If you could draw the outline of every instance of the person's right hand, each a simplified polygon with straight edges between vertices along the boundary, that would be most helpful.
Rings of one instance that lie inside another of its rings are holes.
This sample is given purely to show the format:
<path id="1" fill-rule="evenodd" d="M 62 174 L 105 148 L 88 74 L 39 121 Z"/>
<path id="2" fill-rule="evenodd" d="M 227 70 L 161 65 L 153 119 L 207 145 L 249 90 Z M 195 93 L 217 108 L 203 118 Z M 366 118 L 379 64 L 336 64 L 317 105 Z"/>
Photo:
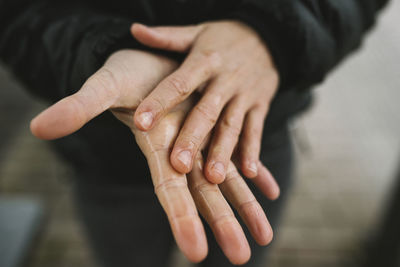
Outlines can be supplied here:
<path id="1" fill-rule="evenodd" d="M 220 245 L 230 260 L 235 263 L 244 263 L 248 258 L 250 252 L 242 231 L 224 198 L 216 185 L 206 183 L 199 164 L 190 175 L 187 187 L 185 175 L 177 173 L 170 165 L 168 151 L 162 148 L 170 145 L 180 127 L 179 117 L 183 122 L 184 110 L 167 115 L 163 120 L 163 127 L 153 132 L 153 137 L 133 129 L 130 125 L 133 121 L 133 114 L 139 102 L 164 78 L 177 68 L 177 64 L 171 60 L 163 57 L 140 51 L 130 50 L 123 50 L 112 55 L 101 69 L 90 78 L 77 93 L 63 99 L 44 111 L 31 122 L 31 129 L 34 135 L 43 139 L 54 139 L 68 135 L 77 130 L 90 120 L 105 110 L 110 109 L 134 131 L 137 141 L 148 160 L 156 192 L 161 204 L 166 212 L 178 245 L 190 261 L 201 261 L 207 253 L 207 247 L 203 228 L 197 213 L 197 208 L 210 224 Z M 232 165 L 232 171 L 226 183 L 220 187 L 227 198 L 236 207 L 256 239 L 260 244 L 265 245 L 270 241 L 272 232 L 261 208 Z M 264 168 L 257 178 L 252 180 L 268 198 L 275 199 L 279 194 L 279 188 L 269 172 Z"/>

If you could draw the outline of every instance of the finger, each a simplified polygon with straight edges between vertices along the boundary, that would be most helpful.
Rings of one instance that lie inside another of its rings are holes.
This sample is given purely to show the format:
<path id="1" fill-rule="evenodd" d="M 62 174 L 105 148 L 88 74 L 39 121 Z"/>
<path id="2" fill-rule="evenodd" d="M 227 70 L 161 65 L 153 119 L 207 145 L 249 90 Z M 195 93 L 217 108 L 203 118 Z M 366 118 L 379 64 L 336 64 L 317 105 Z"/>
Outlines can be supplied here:
<path id="1" fill-rule="evenodd" d="M 169 151 L 168 146 L 162 146 L 155 144 L 152 137 L 145 133 L 137 131 L 135 134 L 137 142 L 146 156 L 151 173 L 152 179 L 156 194 L 163 208 L 167 215 L 174 236 L 178 246 L 185 256 L 192 262 L 198 262 L 202 260 L 206 257 L 208 248 L 204 228 L 198 215 L 197 210 L 192 197 L 188 188 L 185 175 L 176 172 L 169 163 Z M 175 133 L 167 133 L 166 142 L 164 143 L 168 145 L 170 137 Z"/>
<path id="2" fill-rule="evenodd" d="M 161 49 L 180 52 L 185 52 L 189 50 L 197 36 L 204 28 L 202 25 L 189 26 L 155 27 L 149 27 L 138 23 L 134 23 L 131 28 L 131 32 L 136 39 L 143 44 L 151 47 Z"/>
<path id="3" fill-rule="evenodd" d="M 228 85 L 220 79 L 214 79 L 208 87 L 206 92 L 200 100 L 194 107 L 187 117 L 183 126 L 175 142 L 175 144 L 170 157 L 171 163 L 176 170 L 182 173 L 188 173 L 192 168 L 192 164 L 194 157 L 203 145 L 212 128 L 214 127 L 222 110 L 230 95 L 217 91 L 219 89 L 223 86 L 228 89 L 229 85 Z"/>
<path id="4" fill-rule="evenodd" d="M 258 161 L 257 163 L 258 175 L 254 178 L 250 180 L 257 186 L 257 187 L 267 198 L 271 200 L 275 200 L 279 197 L 280 193 L 280 189 L 278 184 L 271 173 L 269 171 L 261 162 L 262 161 Z"/>
<path id="5" fill-rule="evenodd" d="M 246 104 L 244 98 L 240 98 L 236 97 L 228 104 L 216 127 L 216 129 L 208 151 L 207 161 L 205 169 L 205 174 L 208 180 L 213 183 L 222 183 L 225 178 L 226 170 L 230 161 L 234 149 L 238 141 L 246 111 Z"/>
<path id="6" fill-rule="evenodd" d="M 251 252 L 243 230 L 234 215 L 229 205 L 221 193 L 217 185 L 209 183 L 203 175 L 202 168 L 203 163 L 199 152 L 192 172 L 189 173 L 188 177 L 190 190 L 200 212 L 211 228 L 217 241 L 227 258 L 234 264 L 243 264 L 249 260 Z"/>
<path id="7" fill-rule="evenodd" d="M 143 131 L 148 131 L 156 124 L 158 120 L 166 114 L 175 106 L 183 101 L 197 88 L 202 84 L 212 78 L 219 64 L 219 56 L 214 53 L 195 52 L 190 54 L 189 55 L 180 68 L 163 80 L 142 102 L 138 107 L 134 117 L 136 126 Z"/>
<path id="8" fill-rule="evenodd" d="M 245 182 L 231 161 L 229 164 L 227 176 L 225 182 L 220 185 L 220 187 L 224 195 L 234 207 L 236 209 L 248 228 L 253 237 L 259 245 L 266 245 L 270 243 L 273 237 L 273 231 L 262 208 Z"/>
<path id="9" fill-rule="evenodd" d="M 258 172 L 257 165 L 259 158 L 264 121 L 268 110 L 268 106 L 266 105 L 264 106 L 257 106 L 250 110 L 247 115 L 245 121 L 243 130 L 240 142 L 240 151 L 241 169 L 244 175 L 249 178 L 253 178 L 257 176 Z"/>
<path id="10" fill-rule="evenodd" d="M 72 133 L 79 129 L 89 121 L 104 111 L 111 107 L 118 98 L 118 88 L 112 73 L 104 68 L 102 68 L 89 78 L 78 92 L 61 100 L 45 110 L 32 120 L 30 126 L 32 133 L 39 138 L 49 140 L 63 137 Z"/>

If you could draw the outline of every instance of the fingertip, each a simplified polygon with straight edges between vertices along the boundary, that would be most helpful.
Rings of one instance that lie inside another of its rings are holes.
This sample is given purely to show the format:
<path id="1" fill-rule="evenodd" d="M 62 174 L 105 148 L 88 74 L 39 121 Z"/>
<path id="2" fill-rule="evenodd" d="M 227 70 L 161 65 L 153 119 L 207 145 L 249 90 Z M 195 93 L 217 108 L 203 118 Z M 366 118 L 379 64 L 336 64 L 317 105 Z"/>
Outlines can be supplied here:
<path id="1" fill-rule="evenodd" d="M 211 163 L 207 163 L 207 166 L 206 166 L 204 175 L 206 176 L 207 180 L 214 184 L 220 184 L 223 182 L 224 182 L 226 175 L 226 169 L 222 162 L 212 162 Z"/>
<path id="2" fill-rule="evenodd" d="M 252 153 L 247 149 L 243 149 L 244 143 L 242 140 L 241 147 L 242 145 L 242 150 L 240 154 L 240 168 L 244 176 L 251 179 L 257 177 L 259 172 L 259 159 L 255 158 L 256 153 Z"/>
<path id="3" fill-rule="evenodd" d="M 51 129 L 47 129 L 45 124 L 46 122 L 43 117 L 43 113 L 41 113 L 31 120 L 30 125 L 30 130 L 33 135 L 37 138 L 44 140 L 52 140 L 58 138 L 57 134 L 54 133 Z"/>
<path id="4" fill-rule="evenodd" d="M 267 245 L 271 242 L 272 238 L 272 229 L 264 211 L 258 202 L 254 201 L 248 203 L 240 206 L 242 207 L 238 210 L 241 217 L 244 221 L 246 225 L 254 239 L 259 245 L 263 246 Z"/>
<path id="5" fill-rule="evenodd" d="M 246 177 L 251 179 L 257 177 L 258 173 L 258 169 L 257 164 L 253 161 L 246 161 L 242 163 L 242 167 L 241 169 L 243 173 Z"/>
<path id="6" fill-rule="evenodd" d="M 132 24 L 130 29 L 132 34 L 134 34 L 134 35 L 138 33 L 140 33 L 149 29 L 147 26 L 141 23 L 137 23 L 137 22 Z"/>
<path id="7" fill-rule="evenodd" d="M 196 250 L 192 255 L 187 257 L 189 261 L 191 261 L 193 263 L 198 263 L 202 261 L 207 257 L 208 251 L 208 246 L 206 243 L 205 245 Z"/>
<path id="8" fill-rule="evenodd" d="M 173 149 L 173 150 L 170 156 L 170 160 L 171 164 L 174 168 L 177 171 L 184 174 L 189 173 L 192 169 L 193 163 L 192 156 L 192 152 L 188 150 L 181 150 Z"/>
<path id="9" fill-rule="evenodd" d="M 280 194 L 280 188 L 276 180 L 268 169 L 262 164 L 261 165 L 261 169 L 263 170 L 267 180 L 269 181 L 270 185 L 269 195 L 268 196 L 270 200 L 275 200 L 279 198 Z"/>
<path id="10" fill-rule="evenodd" d="M 263 215 L 259 215 L 263 217 L 261 219 L 260 217 L 256 227 L 258 228 L 257 230 L 258 234 L 256 238 L 255 239 L 257 243 L 261 246 L 266 246 L 270 244 L 272 242 L 273 238 L 273 231 L 271 226 L 264 212 Z"/>
<path id="11" fill-rule="evenodd" d="M 198 263 L 204 260 L 207 256 L 208 252 L 208 248 L 207 241 L 205 241 L 205 244 L 203 244 L 190 252 L 188 252 L 184 253 L 185 257 L 191 262 L 194 263 Z"/>
<path id="12" fill-rule="evenodd" d="M 277 182 L 273 176 L 270 172 L 263 164 L 260 160 L 258 166 L 259 173 L 255 180 L 254 181 L 259 187 L 266 197 L 271 200 L 275 200 L 279 198 L 280 194 L 280 188 Z"/>
<path id="13" fill-rule="evenodd" d="M 141 23 L 135 22 L 131 25 L 131 30 L 134 30 L 139 28 L 140 30 L 141 27 L 145 27 L 145 25 Z"/>
<path id="14" fill-rule="evenodd" d="M 147 26 L 143 24 L 138 23 L 134 23 L 131 27 L 131 32 L 134 37 L 135 38 L 140 42 L 146 45 L 151 46 L 157 47 L 157 41 L 160 36 L 158 32 L 154 29 Z"/>
<path id="15" fill-rule="evenodd" d="M 203 225 L 202 224 L 200 218 L 193 220 L 190 218 L 183 218 L 179 221 L 172 222 L 173 231 L 177 244 L 180 249 L 187 259 L 192 262 L 197 263 L 205 259 L 208 253 L 208 248 L 207 241 Z"/>
<path id="16" fill-rule="evenodd" d="M 251 256 L 251 251 L 249 247 L 247 247 L 249 248 L 241 251 L 230 260 L 233 265 L 243 265 L 247 263 L 250 260 Z"/>
<path id="17" fill-rule="evenodd" d="M 230 262 L 235 265 L 240 265 L 244 264 L 250 260 L 251 254 L 251 250 L 244 233 L 239 223 L 228 220 L 221 222 L 215 226 L 215 233 L 217 240 L 221 247 L 224 253 Z"/>
<path id="18" fill-rule="evenodd" d="M 147 131 L 151 129 L 153 125 L 154 121 L 154 116 L 152 112 L 146 111 L 142 112 L 138 111 L 134 113 L 134 121 L 135 125 L 139 130 L 143 131 Z"/>
<path id="19" fill-rule="evenodd" d="M 41 133 L 39 125 L 37 119 L 37 117 L 36 117 L 32 119 L 30 123 L 30 130 L 32 134 L 36 137 L 40 139 L 43 139 Z"/>
<path id="20" fill-rule="evenodd" d="M 261 246 L 265 246 L 269 245 L 272 241 L 274 236 L 273 231 L 271 227 L 269 227 L 269 229 L 267 233 L 261 238 L 257 240 L 256 240 L 259 245 Z"/>
<path id="21" fill-rule="evenodd" d="M 130 31 L 133 35 L 134 34 L 136 29 L 137 29 L 138 25 L 138 23 L 133 23 L 132 25 L 131 23 Z"/>
<path id="22" fill-rule="evenodd" d="M 269 197 L 270 200 L 274 201 L 278 199 L 280 195 L 280 187 L 278 186 L 274 187 L 276 186 L 274 186 L 270 196 Z"/>

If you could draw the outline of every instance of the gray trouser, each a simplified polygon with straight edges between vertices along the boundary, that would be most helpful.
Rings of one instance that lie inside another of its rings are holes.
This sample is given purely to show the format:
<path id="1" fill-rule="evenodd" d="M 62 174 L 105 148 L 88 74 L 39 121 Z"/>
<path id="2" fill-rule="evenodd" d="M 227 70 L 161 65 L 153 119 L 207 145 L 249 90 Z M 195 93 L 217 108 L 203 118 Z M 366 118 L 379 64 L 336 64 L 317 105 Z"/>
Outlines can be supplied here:
<path id="1" fill-rule="evenodd" d="M 129 266 L 136 267 L 159 267 L 166 266 L 169 261 L 169 257 L 174 246 L 174 242 L 167 219 L 157 200 L 152 187 L 148 185 L 137 185 L 127 186 L 104 184 L 86 184 L 79 181 L 85 180 L 77 177 L 76 181 L 75 192 L 77 206 L 95 255 L 100 264 L 105 267 L 125 267 Z M 264 134 L 261 156 L 262 161 L 276 178 L 281 188 L 281 197 L 273 202 L 268 200 L 249 182 L 250 187 L 264 209 L 274 229 L 276 230 L 280 213 L 289 189 L 292 175 L 293 161 L 291 142 L 288 130 L 286 126 L 276 131 Z M 215 241 L 210 228 L 206 225 L 207 238 L 209 245 L 209 253 L 205 261 L 199 264 L 200 266 L 215 267 L 232 266 L 225 257 Z M 260 247 L 255 243 L 243 224 L 252 252 L 251 260 L 245 266 L 262 266 L 267 254 L 268 247 Z M 138 169 L 137 176 L 142 174 Z"/>

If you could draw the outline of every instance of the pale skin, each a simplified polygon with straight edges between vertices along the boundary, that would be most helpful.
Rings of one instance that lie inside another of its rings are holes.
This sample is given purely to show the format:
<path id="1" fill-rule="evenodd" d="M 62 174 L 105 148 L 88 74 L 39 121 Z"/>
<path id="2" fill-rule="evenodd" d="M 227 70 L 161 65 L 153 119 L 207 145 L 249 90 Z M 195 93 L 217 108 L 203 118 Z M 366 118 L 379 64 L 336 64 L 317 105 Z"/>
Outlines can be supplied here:
<path id="1" fill-rule="evenodd" d="M 135 124 L 139 129 L 146 131 L 153 128 L 164 115 L 176 105 L 182 102 L 195 91 L 202 90 L 202 99 L 193 107 L 177 137 L 170 158 L 172 166 L 181 173 L 187 173 L 191 171 L 195 157 L 205 139 L 213 129 L 213 134 L 208 152 L 204 173 L 208 180 L 214 183 L 220 183 L 224 181 L 232 154 L 237 144 L 239 149 L 240 167 L 245 176 L 251 178 L 256 177 L 259 171 L 258 162 L 263 127 L 269 106 L 278 88 L 279 76 L 267 47 L 254 30 L 238 21 L 221 21 L 217 22 L 209 22 L 193 26 L 173 27 L 149 27 L 139 24 L 134 24 L 131 29 L 133 36 L 142 43 L 150 47 L 178 52 L 187 53 L 187 57 L 179 68 L 159 83 L 155 89 L 139 105 L 135 114 Z"/>
<path id="2" fill-rule="evenodd" d="M 134 124 L 133 115 L 141 100 L 150 93 L 159 82 L 176 70 L 178 64 L 169 59 L 141 51 L 129 50 L 122 50 L 111 55 L 102 68 L 91 77 L 87 81 L 77 93 L 61 100 L 38 115 L 31 123 L 31 129 L 34 135 L 43 139 L 54 139 L 73 133 L 94 117 L 106 110 L 110 109 L 114 115 L 131 129 L 148 162 L 156 194 L 167 215 L 177 244 L 186 257 L 193 262 L 200 262 L 207 254 L 207 241 L 198 212 L 203 216 L 212 229 L 219 244 L 230 261 L 235 264 L 245 263 L 250 258 L 250 250 L 245 236 L 227 201 L 231 203 L 246 224 L 255 240 L 261 245 L 267 245 L 272 239 L 272 231 L 264 212 L 232 162 L 228 163 L 227 179 L 220 185 L 210 183 L 204 176 L 202 155 L 199 150 L 195 158 L 192 171 L 185 175 L 175 170 L 170 163 L 170 150 L 187 115 L 196 101 L 192 96 L 170 111 L 150 130 L 146 132 L 140 131 Z M 258 175 L 252 180 L 269 199 L 276 199 L 279 195 L 279 188 L 268 170 L 258 161 Z"/>

